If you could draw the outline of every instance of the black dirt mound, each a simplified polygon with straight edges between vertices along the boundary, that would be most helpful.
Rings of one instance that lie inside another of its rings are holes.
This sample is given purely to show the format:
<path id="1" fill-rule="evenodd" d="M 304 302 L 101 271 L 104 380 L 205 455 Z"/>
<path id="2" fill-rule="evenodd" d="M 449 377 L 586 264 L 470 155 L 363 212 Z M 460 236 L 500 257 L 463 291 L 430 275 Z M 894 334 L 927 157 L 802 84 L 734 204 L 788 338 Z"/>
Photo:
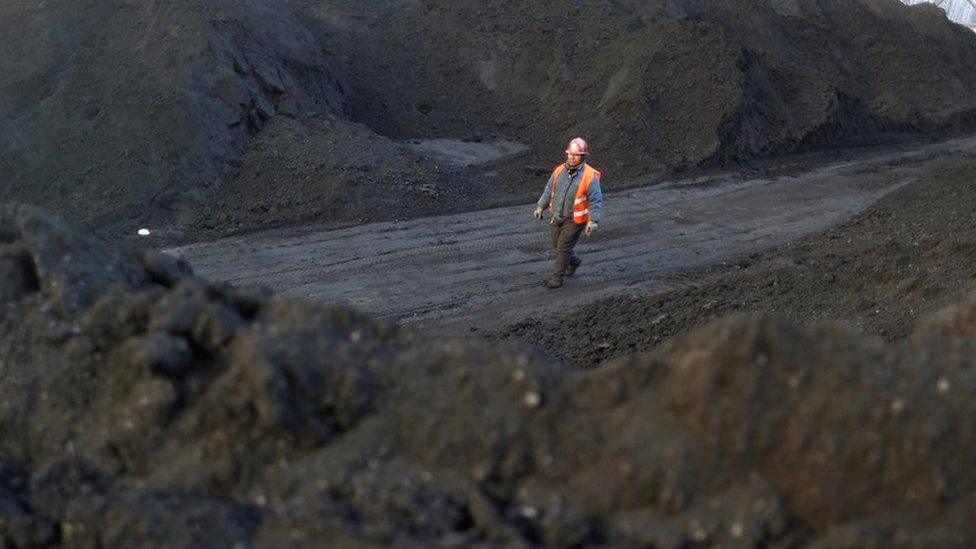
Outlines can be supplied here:
<path id="1" fill-rule="evenodd" d="M 5 76 L 0 86 L 0 199 L 35 202 L 107 234 L 130 234 L 146 224 L 171 240 L 311 220 L 338 224 L 484 207 L 505 200 L 530 200 L 571 135 L 589 136 L 596 164 L 619 186 L 644 181 L 652 174 L 826 147 L 943 136 L 973 129 L 976 100 L 976 37 L 931 6 L 906 7 L 896 0 L 801 2 L 794 0 L 672 0 L 563 3 L 440 1 L 409 2 L 216 0 L 75 3 L 70 6 L 11 0 L 0 6 L 0 64 Z M 420 138 L 450 138 L 472 142 L 515 141 L 530 147 L 523 156 L 467 169 L 420 156 L 403 143 Z"/>
<path id="2" fill-rule="evenodd" d="M 269 3 L 210 0 L 123 2 L 87 0 L 66 5 L 31 2 L 4 2 L 0 9 L 0 37 L 5 45 L 0 57 L 5 76 L 0 86 L 0 117 L 4 130 L 0 135 L 0 199 L 13 199 L 45 204 L 96 227 L 134 229 L 136 221 L 188 223 L 209 206 L 211 188 L 248 148 L 251 138 L 273 117 L 311 111 L 326 113 L 343 111 L 343 100 L 330 55 L 323 51 L 315 33 L 294 14 Z"/>
<path id="3" fill-rule="evenodd" d="M 0 215 L 0 271 L 10 274 L 0 292 L 0 537 L 7 546 L 319 546 L 330 543 L 429 545 L 517 544 L 642 546 L 759 545 L 970 547 L 976 539 L 973 525 L 976 412 L 972 300 L 942 314 L 905 345 L 890 345 L 834 325 L 806 328 L 763 316 L 726 318 L 676 340 L 652 354 L 620 359 L 594 371 L 576 371 L 534 351 L 473 341 L 435 341 L 346 310 L 270 299 L 202 281 L 184 264 L 153 253 L 114 250 L 33 208 L 9 207 Z"/>

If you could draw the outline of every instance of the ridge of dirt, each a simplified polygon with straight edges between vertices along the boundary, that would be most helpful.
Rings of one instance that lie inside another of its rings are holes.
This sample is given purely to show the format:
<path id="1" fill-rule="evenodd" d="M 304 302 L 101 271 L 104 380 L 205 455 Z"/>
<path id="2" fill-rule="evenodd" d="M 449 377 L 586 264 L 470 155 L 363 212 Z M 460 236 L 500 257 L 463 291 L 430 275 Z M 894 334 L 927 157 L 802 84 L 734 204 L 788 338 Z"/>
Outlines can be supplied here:
<path id="1" fill-rule="evenodd" d="M 976 539 L 973 523 L 976 398 L 972 357 L 976 351 L 975 296 L 935 314 L 910 339 L 891 344 L 835 323 L 803 327 L 781 317 L 758 315 L 725 318 L 668 342 L 654 352 L 615 360 L 594 371 L 575 370 L 529 348 L 475 340 L 437 340 L 343 309 L 274 299 L 198 279 L 186 264 L 154 252 L 110 248 L 33 207 L 11 205 L 0 212 L 0 271 L 21 274 L 0 279 L 0 538 L 8 546 L 135 546 L 383 544 L 388 545 L 584 545 L 681 547 L 708 544 L 847 546 L 969 547 Z"/>

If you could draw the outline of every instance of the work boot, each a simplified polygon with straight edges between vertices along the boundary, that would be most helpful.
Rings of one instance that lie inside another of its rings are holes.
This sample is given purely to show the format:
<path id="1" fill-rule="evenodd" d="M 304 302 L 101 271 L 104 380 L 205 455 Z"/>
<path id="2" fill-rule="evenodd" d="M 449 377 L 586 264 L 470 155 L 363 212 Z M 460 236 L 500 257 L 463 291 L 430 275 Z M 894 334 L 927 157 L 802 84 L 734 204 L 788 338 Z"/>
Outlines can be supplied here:
<path id="1" fill-rule="evenodd" d="M 548 278 L 545 283 L 545 286 L 550 289 L 554 289 L 559 288 L 563 285 L 562 277 L 554 275 Z"/>
<path id="2" fill-rule="evenodd" d="M 578 266 L 582 263 L 581 259 L 575 257 L 570 260 L 569 264 L 564 270 L 564 276 L 568 277 L 574 274 Z"/>

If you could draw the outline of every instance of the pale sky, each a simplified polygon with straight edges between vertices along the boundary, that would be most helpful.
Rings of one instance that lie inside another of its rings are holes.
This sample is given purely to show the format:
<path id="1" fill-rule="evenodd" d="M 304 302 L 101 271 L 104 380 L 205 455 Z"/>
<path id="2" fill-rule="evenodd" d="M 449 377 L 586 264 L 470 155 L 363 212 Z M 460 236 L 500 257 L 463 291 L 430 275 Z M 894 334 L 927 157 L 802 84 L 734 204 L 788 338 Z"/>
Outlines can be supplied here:
<path id="1" fill-rule="evenodd" d="M 951 20 L 961 22 L 971 23 L 976 22 L 976 9 L 966 0 L 946 0 L 943 6 Z M 927 0 L 902 0 L 907 4 L 917 4 Z"/>

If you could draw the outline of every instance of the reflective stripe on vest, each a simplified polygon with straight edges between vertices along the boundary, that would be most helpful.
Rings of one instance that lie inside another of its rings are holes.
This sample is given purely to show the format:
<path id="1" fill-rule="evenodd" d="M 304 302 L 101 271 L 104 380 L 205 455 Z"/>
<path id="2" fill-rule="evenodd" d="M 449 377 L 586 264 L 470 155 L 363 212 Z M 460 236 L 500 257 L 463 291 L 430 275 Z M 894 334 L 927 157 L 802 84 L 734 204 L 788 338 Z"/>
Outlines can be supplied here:
<path id="1" fill-rule="evenodd" d="M 602 179 L 602 172 L 585 163 L 582 168 L 584 169 L 583 178 L 576 193 L 573 208 L 573 221 L 577 224 L 585 224 L 589 219 L 588 205 L 587 196 L 589 187 L 594 177 Z M 553 171 L 551 177 L 552 182 L 549 209 L 555 215 L 554 205 L 558 177 L 562 174 L 565 169 L 565 164 L 559 164 Z"/>

